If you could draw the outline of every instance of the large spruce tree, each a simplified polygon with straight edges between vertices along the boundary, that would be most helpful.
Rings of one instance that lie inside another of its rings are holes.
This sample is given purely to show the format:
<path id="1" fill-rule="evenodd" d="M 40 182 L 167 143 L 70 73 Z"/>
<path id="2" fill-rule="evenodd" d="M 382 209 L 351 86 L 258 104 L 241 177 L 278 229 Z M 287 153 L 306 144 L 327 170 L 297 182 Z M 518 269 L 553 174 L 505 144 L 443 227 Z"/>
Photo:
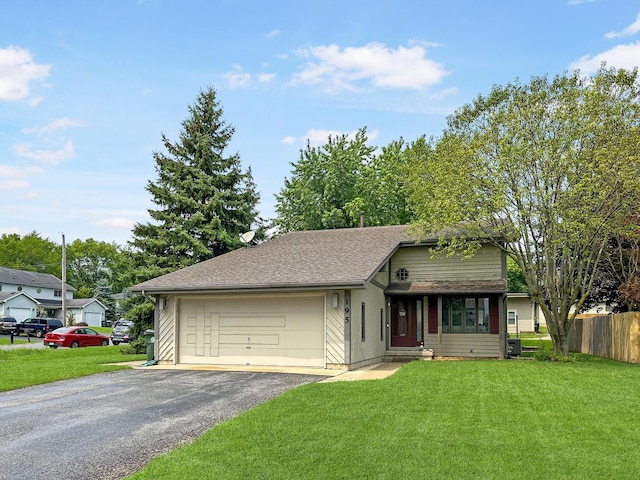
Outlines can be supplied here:
<path id="1" fill-rule="evenodd" d="M 153 152 L 158 177 L 155 182 L 149 181 L 146 188 L 152 196 L 152 201 L 158 208 L 148 210 L 153 221 L 136 224 L 133 230 L 133 239 L 130 243 L 135 271 L 135 282 L 143 281 L 233 250 L 240 246 L 239 234 L 249 230 L 257 219 L 256 207 L 259 197 L 250 170 L 242 171 L 239 155 L 225 153 L 235 129 L 223 120 L 223 110 L 217 100 L 215 88 L 210 87 L 200 93 L 195 104 L 189 107 L 190 116 L 183 122 L 178 142 L 172 143 L 163 133 L 162 140 L 166 152 Z"/>

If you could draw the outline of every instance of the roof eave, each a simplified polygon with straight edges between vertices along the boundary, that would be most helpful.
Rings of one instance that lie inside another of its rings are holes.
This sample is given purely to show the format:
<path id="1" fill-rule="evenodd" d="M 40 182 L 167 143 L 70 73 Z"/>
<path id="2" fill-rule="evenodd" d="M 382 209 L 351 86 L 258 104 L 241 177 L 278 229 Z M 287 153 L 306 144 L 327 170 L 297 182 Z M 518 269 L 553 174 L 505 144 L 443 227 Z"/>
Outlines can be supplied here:
<path id="1" fill-rule="evenodd" d="M 191 287 L 175 288 L 157 287 L 129 289 L 130 292 L 134 293 L 154 295 L 209 294 L 226 293 L 253 293 L 276 292 L 292 292 L 309 291 L 332 290 L 357 289 L 366 288 L 367 281 L 357 280 L 358 281 L 334 283 L 304 284 L 293 285 L 289 284 L 272 284 L 245 286 L 241 285 L 202 287 Z"/>

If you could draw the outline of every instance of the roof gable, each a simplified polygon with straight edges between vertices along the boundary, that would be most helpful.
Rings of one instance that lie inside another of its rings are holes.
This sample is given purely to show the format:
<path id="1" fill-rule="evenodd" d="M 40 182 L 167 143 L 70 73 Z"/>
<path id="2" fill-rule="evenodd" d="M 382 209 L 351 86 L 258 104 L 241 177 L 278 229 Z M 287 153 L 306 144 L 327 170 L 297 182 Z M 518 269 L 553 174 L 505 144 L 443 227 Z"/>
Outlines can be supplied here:
<path id="1" fill-rule="evenodd" d="M 292 232 L 273 239 L 254 247 L 245 247 L 131 287 L 131 291 L 164 292 L 230 290 L 280 288 L 314 288 L 342 286 L 364 286 L 402 243 L 410 240 L 404 226 L 375 227 Z"/>

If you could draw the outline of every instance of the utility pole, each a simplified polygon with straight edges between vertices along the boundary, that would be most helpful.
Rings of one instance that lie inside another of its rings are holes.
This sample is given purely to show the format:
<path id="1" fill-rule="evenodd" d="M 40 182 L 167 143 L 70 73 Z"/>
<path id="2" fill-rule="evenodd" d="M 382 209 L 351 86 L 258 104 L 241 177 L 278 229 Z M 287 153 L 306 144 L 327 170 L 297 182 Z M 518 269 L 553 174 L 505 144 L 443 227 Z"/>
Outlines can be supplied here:
<path id="1" fill-rule="evenodd" d="M 62 233 L 62 290 L 61 288 L 62 296 L 62 322 L 64 326 L 67 326 L 67 312 L 66 289 L 66 252 L 65 237 Z"/>

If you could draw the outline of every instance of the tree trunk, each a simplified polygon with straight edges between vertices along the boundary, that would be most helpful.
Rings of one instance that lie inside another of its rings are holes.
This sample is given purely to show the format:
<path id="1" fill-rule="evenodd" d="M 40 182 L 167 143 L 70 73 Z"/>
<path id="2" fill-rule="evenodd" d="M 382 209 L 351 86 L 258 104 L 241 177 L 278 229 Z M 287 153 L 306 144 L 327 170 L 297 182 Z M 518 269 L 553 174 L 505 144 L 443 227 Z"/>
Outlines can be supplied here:
<path id="1" fill-rule="evenodd" d="M 565 357 L 569 356 L 568 333 L 571 324 L 566 316 L 556 315 L 558 316 L 552 316 L 547 319 L 547 325 L 553 344 L 555 354 L 559 354 Z"/>

